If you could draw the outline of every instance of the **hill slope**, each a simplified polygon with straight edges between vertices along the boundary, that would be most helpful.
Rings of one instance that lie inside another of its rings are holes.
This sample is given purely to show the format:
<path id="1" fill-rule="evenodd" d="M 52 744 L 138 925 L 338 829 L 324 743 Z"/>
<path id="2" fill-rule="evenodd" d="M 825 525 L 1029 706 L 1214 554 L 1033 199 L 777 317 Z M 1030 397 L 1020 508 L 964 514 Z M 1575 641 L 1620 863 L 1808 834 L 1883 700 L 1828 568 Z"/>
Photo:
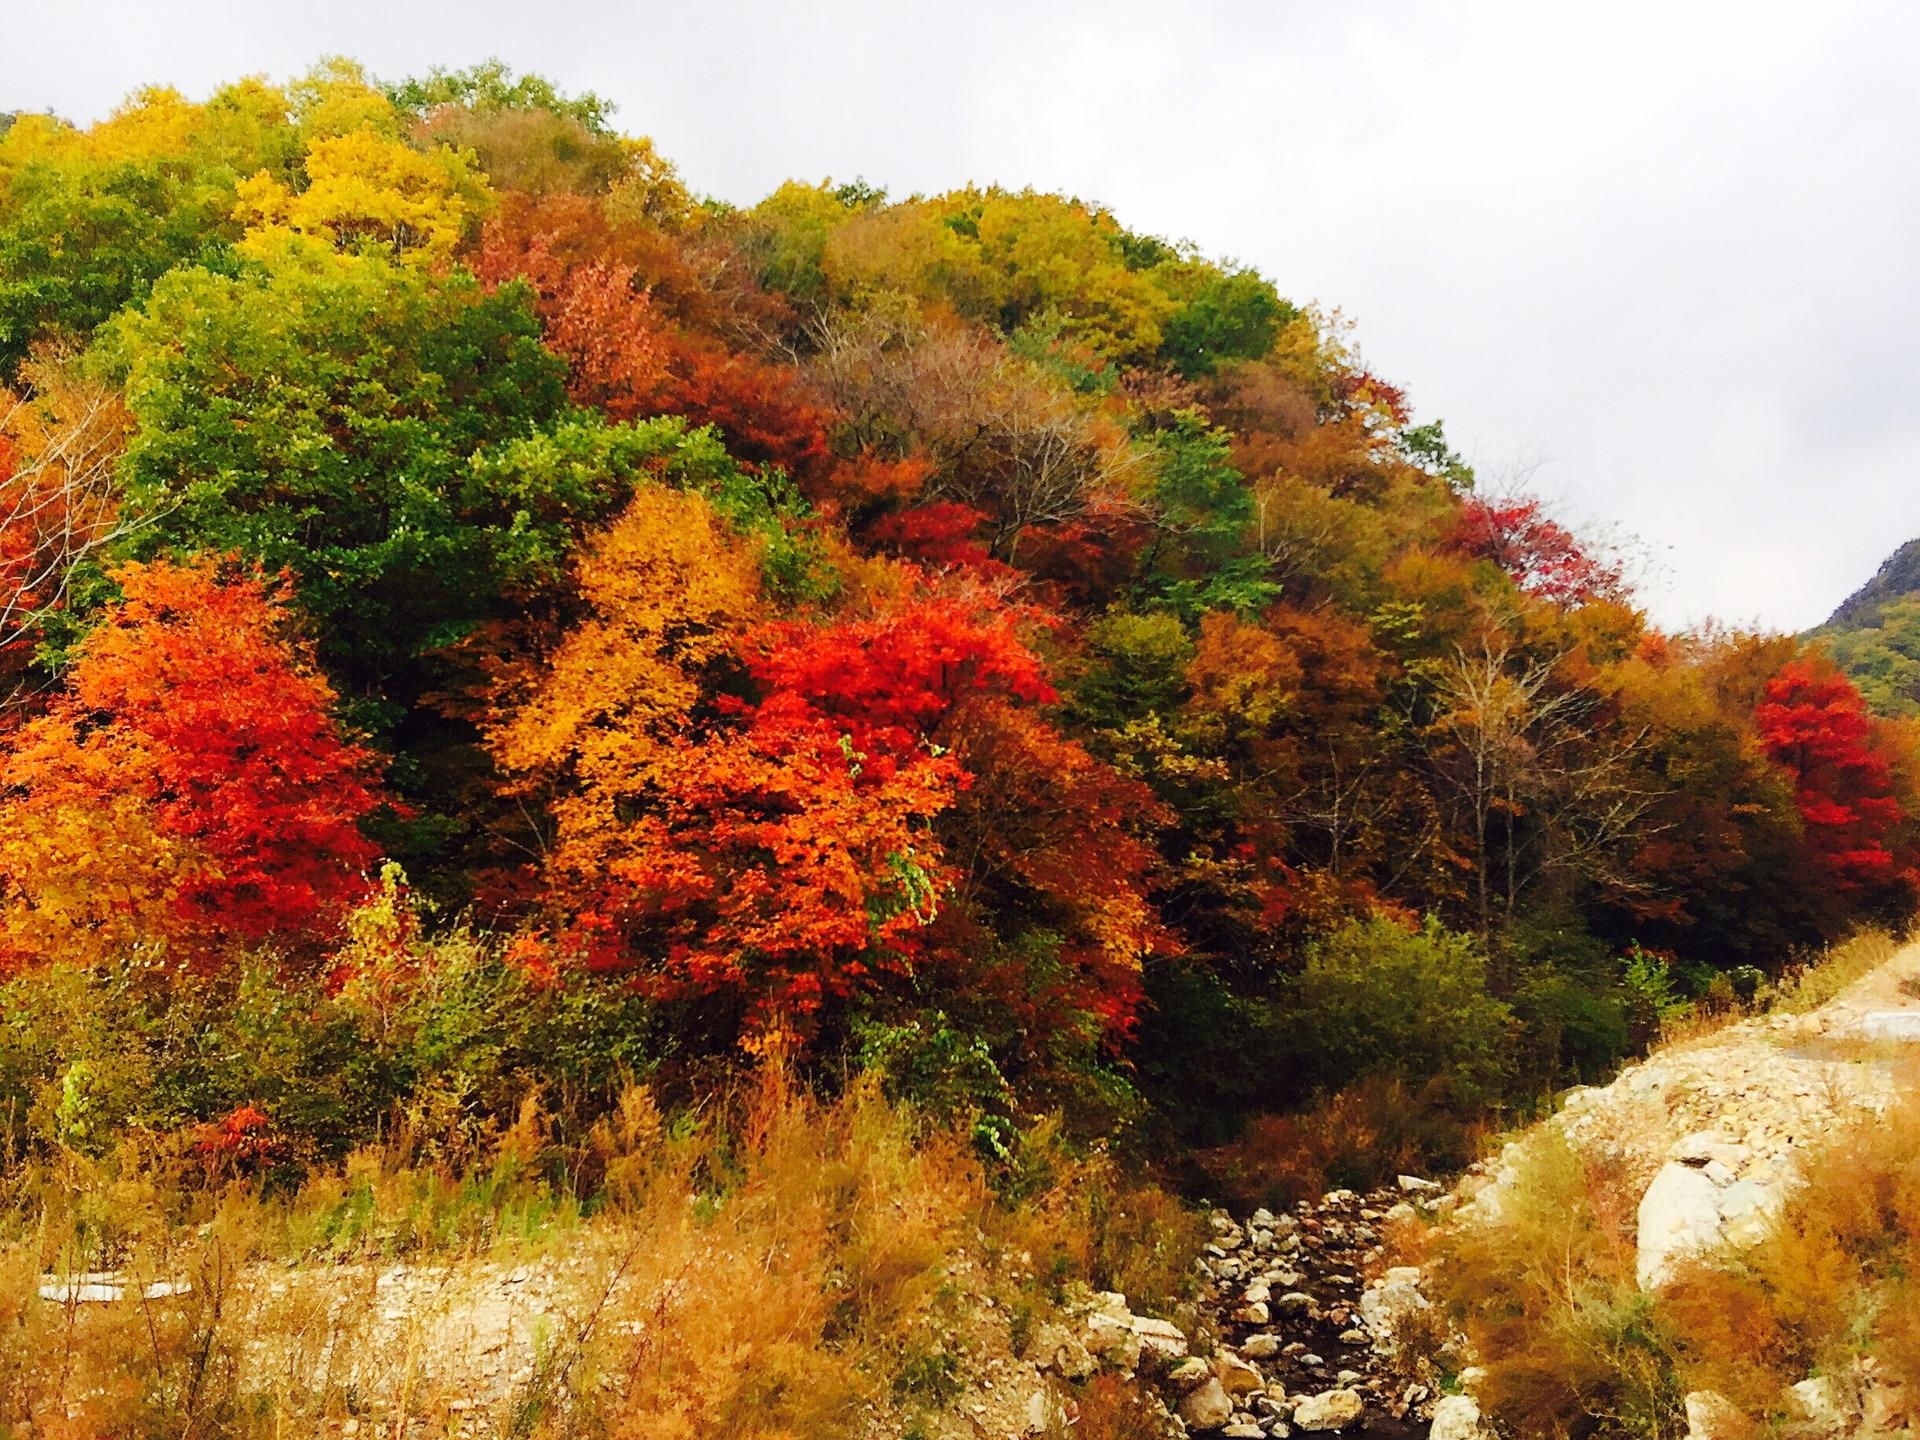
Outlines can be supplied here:
<path id="1" fill-rule="evenodd" d="M 1868 582 L 1846 599 L 1811 637 L 1821 641 L 1877 713 L 1888 716 L 1920 715 L 1920 538 L 1901 545 L 1886 559 Z"/>

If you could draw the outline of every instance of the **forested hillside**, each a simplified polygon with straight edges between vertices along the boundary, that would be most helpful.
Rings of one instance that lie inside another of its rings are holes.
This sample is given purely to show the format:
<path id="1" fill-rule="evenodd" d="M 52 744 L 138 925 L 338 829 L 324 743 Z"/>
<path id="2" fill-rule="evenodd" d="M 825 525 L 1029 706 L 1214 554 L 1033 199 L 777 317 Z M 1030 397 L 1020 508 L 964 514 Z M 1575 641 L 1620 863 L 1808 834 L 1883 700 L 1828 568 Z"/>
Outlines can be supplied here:
<path id="1" fill-rule="evenodd" d="M 151 89 L 91 128 L 22 113 L 0 141 L 0 659 L 7 681 L 0 803 L 1 1096 L 11 1150 L 176 1134 L 261 1166 L 330 1161 L 410 1105 L 457 1129 L 504 1125 L 530 1092 L 581 1128 L 627 1076 L 693 1097 L 753 1055 L 783 1054 L 828 1090 L 866 1069 L 899 1098 L 970 1126 L 983 1158 L 1010 1166 L 1035 1118 L 1240 1171 L 1256 1161 L 1226 1147 L 1259 1115 L 1432 1109 L 1463 1119 L 1607 1069 L 1690 997 L 1723 1004 L 1863 914 L 1902 915 L 1912 901 L 1920 773 L 1906 722 L 1874 717 L 1834 664 L 1785 636 L 1652 629 L 1615 567 L 1527 495 L 1490 494 L 1397 385 L 1367 370 L 1350 330 L 1270 278 L 1071 197 L 993 188 L 897 198 L 864 183 L 792 181 L 747 209 L 713 201 L 598 102 L 492 66 L 388 85 L 335 61 L 286 86 L 245 79 L 202 101 Z"/>
<path id="2" fill-rule="evenodd" d="M 1868 583 L 1852 594 L 1812 636 L 1852 679 L 1875 711 L 1887 716 L 1920 717 L 1920 541 L 1908 541 L 1888 557 Z"/>

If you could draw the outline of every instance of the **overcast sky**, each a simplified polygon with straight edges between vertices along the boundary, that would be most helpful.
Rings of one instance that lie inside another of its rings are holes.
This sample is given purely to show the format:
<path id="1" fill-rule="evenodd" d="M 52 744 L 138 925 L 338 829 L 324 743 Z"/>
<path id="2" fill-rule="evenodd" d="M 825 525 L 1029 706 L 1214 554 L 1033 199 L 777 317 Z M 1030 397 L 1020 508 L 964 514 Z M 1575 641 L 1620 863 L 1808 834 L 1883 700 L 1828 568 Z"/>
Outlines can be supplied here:
<path id="1" fill-rule="evenodd" d="M 1064 190 L 1107 203 L 1124 223 L 1258 266 L 1291 298 L 1344 311 L 1371 369 L 1408 387 L 1420 418 L 1436 418 L 1484 474 L 1534 466 L 1533 483 L 1569 516 L 1635 533 L 1660 562 L 1644 599 L 1670 625 L 1711 616 L 1795 630 L 1817 622 L 1920 525 L 1920 103 L 1913 75 L 1920 7 L 1898 3 L 1379 3 L 1310 5 L 1249 0 L 1173 4 L 724 0 L 327 0 L 0 0 L 0 106 L 96 119 L 136 85 L 166 81 L 196 96 L 239 74 L 297 74 L 323 53 L 348 53 L 385 78 L 494 57 L 617 101 L 621 128 L 653 136 L 696 189 L 744 204 L 788 177 L 862 177 L 902 195 L 978 181 Z"/>

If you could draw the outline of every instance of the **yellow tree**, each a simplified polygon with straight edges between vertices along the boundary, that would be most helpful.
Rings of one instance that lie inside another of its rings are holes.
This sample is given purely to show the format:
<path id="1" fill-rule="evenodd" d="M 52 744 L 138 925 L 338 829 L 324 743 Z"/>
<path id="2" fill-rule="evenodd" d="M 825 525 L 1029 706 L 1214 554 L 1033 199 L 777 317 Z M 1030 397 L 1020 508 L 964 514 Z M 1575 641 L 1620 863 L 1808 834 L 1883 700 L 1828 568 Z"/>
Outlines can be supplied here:
<path id="1" fill-rule="evenodd" d="M 511 707 L 491 735 L 496 758 L 524 793 L 550 789 L 557 832 L 551 865 L 558 874 L 582 882 L 601 873 L 629 847 L 627 810 L 656 788 L 699 699 L 703 672 L 731 649 L 761 608 L 757 557 L 699 495 L 646 485 L 579 565 L 578 584 L 589 614 L 560 647 L 522 704 Z"/>
<path id="2" fill-rule="evenodd" d="M 307 188 L 297 193 L 265 170 L 240 184 L 235 217 L 250 226 L 240 249 L 261 256 L 270 255 L 288 234 L 320 238 L 345 254 L 381 255 L 400 263 L 435 267 L 449 261 L 470 223 L 488 207 L 490 191 L 464 154 L 442 146 L 425 153 L 366 129 L 318 141 L 306 155 Z"/>

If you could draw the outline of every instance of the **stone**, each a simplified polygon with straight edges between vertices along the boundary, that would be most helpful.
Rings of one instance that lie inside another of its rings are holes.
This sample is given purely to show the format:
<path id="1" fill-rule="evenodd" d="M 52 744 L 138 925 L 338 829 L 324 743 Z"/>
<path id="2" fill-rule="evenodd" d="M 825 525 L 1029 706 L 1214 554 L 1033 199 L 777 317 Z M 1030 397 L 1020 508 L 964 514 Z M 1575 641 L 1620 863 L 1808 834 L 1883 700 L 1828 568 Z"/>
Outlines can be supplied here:
<path id="1" fill-rule="evenodd" d="M 1680 1163 L 1695 1166 L 1703 1166 L 1713 1159 L 1715 1150 L 1719 1147 L 1730 1143 L 1727 1137 L 1716 1131 L 1702 1131 L 1689 1134 L 1673 1143 L 1668 1152 L 1670 1159 Z"/>
<path id="2" fill-rule="evenodd" d="M 1167 1374 L 1168 1383 L 1183 1391 L 1197 1388 L 1213 1375 L 1213 1370 L 1202 1357 L 1191 1356 L 1177 1363 Z"/>
<path id="3" fill-rule="evenodd" d="M 1025 1410 L 1028 1433 L 1034 1435 L 1045 1434 L 1051 1430 L 1058 1432 L 1069 1420 L 1057 1396 L 1050 1390 L 1044 1388 L 1034 1392 L 1029 1398 Z"/>
<path id="4" fill-rule="evenodd" d="M 1395 1328 L 1405 1317 L 1426 1307 L 1428 1303 L 1419 1290 L 1420 1271 L 1414 1267 L 1393 1267 L 1360 1296 L 1358 1306 L 1360 1317 L 1366 1328 L 1383 1341 L 1391 1342 Z"/>
<path id="5" fill-rule="evenodd" d="M 1319 1432 L 1339 1430 L 1360 1420 L 1364 1413 L 1364 1400 L 1355 1390 L 1342 1387 L 1295 1400 L 1292 1417 L 1293 1426 L 1305 1432 Z"/>
<path id="6" fill-rule="evenodd" d="M 1215 1431 L 1228 1424 L 1234 1415 L 1234 1407 L 1217 1377 L 1209 1375 L 1205 1382 L 1186 1394 L 1177 1408 L 1177 1413 L 1191 1430 Z"/>
<path id="7" fill-rule="evenodd" d="M 1229 1395 L 1239 1396 L 1261 1391 L 1264 1386 L 1264 1378 L 1256 1367 L 1247 1361 L 1229 1352 L 1221 1352 L 1214 1360 L 1214 1372 Z"/>
<path id="8" fill-rule="evenodd" d="M 1777 1197 L 1765 1186 L 1752 1179 L 1735 1181 L 1718 1198 L 1718 1211 L 1723 1218 L 1732 1219 L 1751 1214 L 1763 1213 L 1777 1207 Z"/>
<path id="9" fill-rule="evenodd" d="M 1250 1304 L 1268 1302 L 1271 1297 L 1271 1287 L 1265 1280 L 1256 1280 L 1247 1286 L 1242 1297 L 1244 1303 Z"/>
<path id="10" fill-rule="evenodd" d="M 1671 1277 L 1675 1265 L 1683 1257 L 1709 1249 L 1719 1238 L 1718 1190 L 1706 1175 L 1684 1162 L 1670 1161 L 1655 1175 L 1638 1208 L 1637 1278 L 1643 1290 L 1657 1289 Z"/>
<path id="11" fill-rule="evenodd" d="M 1269 1333 L 1258 1333 L 1249 1336 L 1240 1344 L 1239 1349 L 1241 1354 L 1251 1359 L 1258 1360 L 1271 1359 L 1279 1353 L 1281 1343 L 1276 1335 Z"/>
<path id="12" fill-rule="evenodd" d="M 1436 1194 L 1442 1191 L 1444 1187 L 1436 1181 L 1404 1174 L 1396 1177 L 1398 1188 L 1404 1193 Z"/>
<path id="13" fill-rule="evenodd" d="M 1806 1419 L 1818 1426 L 1827 1427 L 1840 1425 L 1845 1418 L 1836 1399 L 1833 1382 L 1830 1377 L 1813 1377 L 1796 1383 L 1789 1388 Z"/>
<path id="14" fill-rule="evenodd" d="M 1242 1324 L 1259 1326 L 1268 1324 L 1273 1316 L 1267 1302 L 1259 1301 L 1238 1306 L 1233 1312 L 1233 1319 Z"/>
<path id="15" fill-rule="evenodd" d="M 1684 1411 L 1688 1427 L 1685 1440 L 1732 1440 L 1746 1430 L 1739 1411 L 1724 1397 L 1713 1391 L 1694 1391 L 1684 1396 Z"/>
<path id="16" fill-rule="evenodd" d="M 1478 1403 L 1471 1396 L 1460 1394 L 1443 1396 L 1434 1406 L 1428 1440 L 1481 1440 L 1485 1433 Z"/>
<path id="17" fill-rule="evenodd" d="M 1228 1440 L 1266 1440 L 1267 1432 L 1258 1425 L 1251 1423 L 1238 1423 L 1226 1427 L 1219 1433 Z"/>
<path id="18" fill-rule="evenodd" d="M 1906 1386 L 1873 1379 L 1862 1390 L 1862 1430 L 1869 1435 L 1911 1434 L 1908 1427 L 1913 1418 L 1910 1392 Z"/>
<path id="19" fill-rule="evenodd" d="M 1130 1371 L 1138 1368 L 1145 1345 L 1131 1326 L 1109 1315 L 1097 1312 L 1085 1316 L 1083 1343 L 1091 1354 L 1116 1369 Z M 1184 1337 L 1178 1354 L 1153 1352 L 1165 1359 L 1177 1359 L 1185 1354 Z"/>
<path id="20" fill-rule="evenodd" d="M 1128 1327 L 1138 1342 L 1141 1350 L 1166 1359 L 1180 1359 L 1188 1353 L 1188 1341 L 1183 1332 L 1170 1322 L 1152 1317 L 1132 1316 Z"/>
<path id="21" fill-rule="evenodd" d="M 1920 1040 L 1920 1011 L 1869 1011 L 1860 1018 L 1860 1030 L 1867 1038 L 1904 1041 Z"/>
<path id="22" fill-rule="evenodd" d="M 1082 1380 L 1092 1374 L 1097 1365 L 1093 1355 L 1085 1344 L 1060 1324 L 1049 1323 L 1038 1328 L 1032 1339 L 1030 1353 L 1040 1370 L 1053 1370 L 1069 1380 Z"/>
<path id="23" fill-rule="evenodd" d="M 1283 1314 L 1305 1313 L 1313 1309 L 1315 1302 L 1312 1296 L 1298 1291 L 1293 1291 L 1282 1294 L 1272 1302 L 1272 1307 L 1275 1312 Z"/>

